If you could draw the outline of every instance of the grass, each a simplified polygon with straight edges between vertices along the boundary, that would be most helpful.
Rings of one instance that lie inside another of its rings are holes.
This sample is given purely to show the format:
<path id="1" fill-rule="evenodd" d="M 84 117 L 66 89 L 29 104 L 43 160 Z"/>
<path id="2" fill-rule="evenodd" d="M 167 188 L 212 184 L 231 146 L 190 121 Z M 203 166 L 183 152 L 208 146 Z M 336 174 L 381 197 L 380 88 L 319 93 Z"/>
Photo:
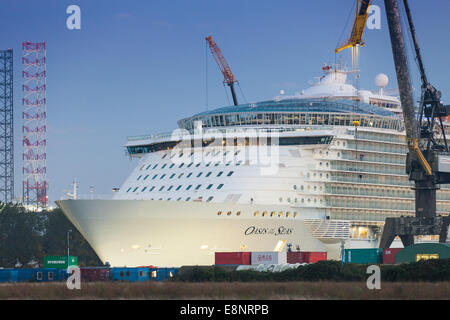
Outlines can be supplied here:
<path id="1" fill-rule="evenodd" d="M 381 284 L 381 290 L 371 290 L 367 289 L 365 282 L 326 282 L 226 282 L 191 283 L 177 282 L 153 282 L 131 283 L 112 282 L 82 283 L 81 290 L 68 290 L 65 283 L 22 283 L 0 284 L 0 299 L 49 299 L 53 300 L 68 299 L 81 299 L 85 300 L 100 299 L 161 299 L 165 300 L 178 299 L 196 299 L 200 300 L 219 299 L 244 299 L 267 300 L 306 299 L 368 300 L 376 299 L 399 300 L 450 299 L 450 282 L 395 282 L 385 282 Z"/>

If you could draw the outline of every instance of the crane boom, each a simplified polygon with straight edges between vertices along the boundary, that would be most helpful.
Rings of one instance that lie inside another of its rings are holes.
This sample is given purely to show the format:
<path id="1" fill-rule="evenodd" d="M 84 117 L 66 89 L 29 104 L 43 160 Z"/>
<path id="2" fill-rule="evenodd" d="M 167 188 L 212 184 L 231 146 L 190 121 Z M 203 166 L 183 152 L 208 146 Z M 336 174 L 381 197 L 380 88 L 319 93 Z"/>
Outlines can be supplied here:
<path id="1" fill-rule="evenodd" d="M 335 54 L 343 50 L 351 47 L 355 47 L 358 45 L 363 46 L 364 44 L 362 38 L 367 20 L 368 19 L 369 9 L 372 0 L 363 0 L 357 0 L 356 9 L 356 15 L 350 37 L 346 42 L 335 49 Z M 359 5 L 360 1 L 361 1 L 361 5 Z"/>
<path id="2" fill-rule="evenodd" d="M 211 35 L 205 38 L 209 45 L 212 54 L 218 66 L 224 77 L 224 81 L 230 88 L 232 95 L 234 105 L 237 107 L 238 103 L 234 88 L 234 83 L 237 82 L 222 52 L 216 43 L 213 39 Z"/>

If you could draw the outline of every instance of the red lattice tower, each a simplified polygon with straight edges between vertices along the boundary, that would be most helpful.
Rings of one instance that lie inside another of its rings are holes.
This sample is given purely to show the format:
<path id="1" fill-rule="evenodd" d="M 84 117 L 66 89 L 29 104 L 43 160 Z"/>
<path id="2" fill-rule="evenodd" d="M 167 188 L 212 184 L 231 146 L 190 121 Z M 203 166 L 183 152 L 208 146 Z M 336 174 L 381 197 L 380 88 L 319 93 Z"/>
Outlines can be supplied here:
<path id="1" fill-rule="evenodd" d="M 22 74 L 23 84 L 22 88 L 23 98 L 22 100 L 23 110 L 22 116 L 23 120 L 23 139 L 22 143 L 23 149 L 23 203 L 36 209 L 43 208 L 47 206 L 46 155 L 46 42 L 40 43 L 22 42 Z"/>

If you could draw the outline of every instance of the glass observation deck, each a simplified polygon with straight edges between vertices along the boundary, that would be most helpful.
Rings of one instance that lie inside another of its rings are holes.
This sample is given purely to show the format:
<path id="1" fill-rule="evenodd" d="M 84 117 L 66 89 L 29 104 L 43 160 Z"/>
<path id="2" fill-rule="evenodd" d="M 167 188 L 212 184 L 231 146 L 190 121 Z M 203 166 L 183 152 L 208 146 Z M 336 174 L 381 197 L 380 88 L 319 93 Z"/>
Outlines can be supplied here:
<path id="1" fill-rule="evenodd" d="M 201 121 L 204 127 L 258 126 L 261 125 L 310 125 L 319 126 L 323 125 L 340 126 L 352 126 L 354 121 L 359 121 L 360 127 L 370 127 L 403 131 L 402 121 L 395 113 L 377 106 L 357 101 L 332 98 L 325 99 L 290 99 L 275 101 L 276 100 L 225 107 L 200 113 L 178 121 L 179 127 L 190 131 L 194 130 L 196 121 Z"/>

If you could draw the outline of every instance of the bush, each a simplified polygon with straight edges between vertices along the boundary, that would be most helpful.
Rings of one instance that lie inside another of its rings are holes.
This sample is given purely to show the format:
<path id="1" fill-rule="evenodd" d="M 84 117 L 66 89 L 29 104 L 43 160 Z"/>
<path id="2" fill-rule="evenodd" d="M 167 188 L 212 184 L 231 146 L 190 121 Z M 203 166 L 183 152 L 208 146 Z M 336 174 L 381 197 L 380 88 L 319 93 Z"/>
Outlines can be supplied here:
<path id="1" fill-rule="evenodd" d="M 259 272 L 251 270 L 241 271 L 236 271 L 235 268 L 216 266 L 208 266 L 182 267 L 172 281 L 203 282 L 207 281 L 224 282 L 230 282 L 237 281 L 242 282 L 263 281 L 275 281 L 279 282 L 288 281 L 365 281 L 369 275 L 366 272 L 368 265 L 354 264 L 353 263 L 343 264 L 337 261 L 319 261 L 319 262 L 277 273 L 267 272 Z M 450 281 L 450 259 L 443 259 L 439 260 L 430 260 L 398 265 L 380 265 L 382 281 L 397 282 L 412 281 L 416 282 L 421 281 L 435 282 L 436 281 Z"/>

